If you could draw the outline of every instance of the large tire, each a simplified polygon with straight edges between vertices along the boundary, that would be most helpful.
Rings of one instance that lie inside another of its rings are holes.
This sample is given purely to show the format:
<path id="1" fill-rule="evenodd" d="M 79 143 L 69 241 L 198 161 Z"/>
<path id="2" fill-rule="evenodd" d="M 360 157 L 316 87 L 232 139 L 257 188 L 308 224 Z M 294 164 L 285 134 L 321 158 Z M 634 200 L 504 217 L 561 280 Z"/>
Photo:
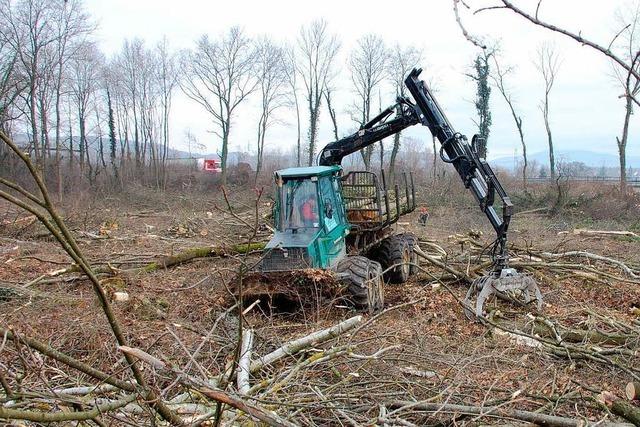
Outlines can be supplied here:
<path id="1" fill-rule="evenodd" d="M 336 267 L 336 271 L 346 277 L 344 279 L 347 284 L 347 292 L 352 302 L 357 308 L 367 310 L 371 313 L 382 309 L 384 305 L 384 298 L 382 274 L 382 269 L 379 263 L 362 256 L 349 256 L 340 261 Z"/>
<path id="2" fill-rule="evenodd" d="M 406 239 L 398 235 L 393 235 L 382 240 L 371 252 L 371 258 L 379 262 L 383 268 L 385 281 L 390 283 L 399 284 L 407 281 L 411 273 L 410 267 L 412 252 Z"/>
<path id="3" fill-rule="evenodd" d="M 410 275 L 416 275 L 419 271 L 419 263 L 420 259 L 417 253 L 413 250 L 418 244 L 418 239 L 416 235 L 407 231 L 406 233 L 401 233 L 397 235 L 402 238 L 408 243 L 411 254 L 411 258 Z"/>

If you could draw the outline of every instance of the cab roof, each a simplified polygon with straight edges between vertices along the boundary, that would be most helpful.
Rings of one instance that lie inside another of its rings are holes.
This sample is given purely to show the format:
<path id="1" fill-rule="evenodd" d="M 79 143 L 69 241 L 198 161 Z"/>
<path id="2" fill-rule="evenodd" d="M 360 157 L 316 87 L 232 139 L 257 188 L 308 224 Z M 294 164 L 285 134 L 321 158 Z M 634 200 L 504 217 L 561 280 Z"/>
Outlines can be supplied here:
<path id="1" fill-rule="evenodd" d="M 308 167 L 296 167 L 284 169 L 274 172 L 283 178 L 307 177 L 308 176 L 319 176 L 330 175 L 341 170 L 340 166 L 312 166 Z"/>

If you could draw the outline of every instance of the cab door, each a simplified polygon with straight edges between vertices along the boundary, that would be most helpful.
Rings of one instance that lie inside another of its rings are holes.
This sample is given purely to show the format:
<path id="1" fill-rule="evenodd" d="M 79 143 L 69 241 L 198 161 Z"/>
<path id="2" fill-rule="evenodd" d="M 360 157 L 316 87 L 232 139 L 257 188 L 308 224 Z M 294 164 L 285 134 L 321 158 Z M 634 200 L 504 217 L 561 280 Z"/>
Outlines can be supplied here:
<path id="1" fill-rule="evenodd" d="M 321 210 L 322 226 L 325 232 L 325 236 L 322 240 L 322 252 L 326 257 L 326 267 L 331 267 L 346 255 L 345 233 L 345 221 L 343 217 L 343 208 L 337 203 L 341 202 L 337 196 L 333 182 L 334 176 L 324 176 L 319 179 L 319 190 Z"/>

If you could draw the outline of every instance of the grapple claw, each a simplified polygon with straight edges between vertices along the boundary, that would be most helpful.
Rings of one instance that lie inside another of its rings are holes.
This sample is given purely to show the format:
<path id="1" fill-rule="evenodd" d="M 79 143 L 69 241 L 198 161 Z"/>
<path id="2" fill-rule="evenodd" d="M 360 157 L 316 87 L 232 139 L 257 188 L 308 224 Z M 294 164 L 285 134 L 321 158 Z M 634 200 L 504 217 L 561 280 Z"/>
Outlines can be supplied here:
<path id="1" fill-rule="evenodd" d="M 498 293 L 512 293 L 519 292 L 524 298 L 526 304 L 530 303 L 532 293 L 537 301 L 537 309 L 542 310 L 542 295 L 536 282 L 532 276 L 526 274 L 518 273 L 515 269 L 509 268 L 505 268 L 501 270 L 474 280 L 469 289 L 464 300 L 466 317 L 471 320 L 482 316 L 485 301 L 493 294 Z M 478 295 L 476 300 L 475 311 L 472 308 L 471 300 L 474 294 Z"/>

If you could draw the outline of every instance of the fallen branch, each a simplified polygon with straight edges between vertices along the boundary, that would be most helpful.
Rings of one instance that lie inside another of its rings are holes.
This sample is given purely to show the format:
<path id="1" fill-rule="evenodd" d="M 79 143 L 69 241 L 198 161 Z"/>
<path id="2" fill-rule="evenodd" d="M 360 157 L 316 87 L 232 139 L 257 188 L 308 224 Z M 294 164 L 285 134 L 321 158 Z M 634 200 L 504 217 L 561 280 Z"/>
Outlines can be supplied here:
<path id="1" fill-rule="evenodd" d="M 565 427 L 583 427 L 585 422 L 581 419 L 575 419 L 555 416 L 534 412 L 511 409 L 499 406 L 487 406 L 489 407 L 425 402 L 396 401 L 391 403 L 390 407 L 397 409 L 394 412 L 411 409 L 432 412 L 441 412 L 474 415 L 481 417 L 490 417 L 508 419 L 514 419 L 546 426 Z"/>
<path id="2" fill-rule="evenodd" d="M 197 258 L 202 258 L 220 256 L 226 256 L 236 254 L 244 254 L 255 251 L 261 250 L 265 247 L 265 243 L 252 243 L 248 244 L 239 244 L 228 247 L 221 246 L 217 247 L 204 247 L 192 248 L 174 255 L 165 257 L 139 268 L 127 270 L 125 272 L 150 272 L 171 267 L 180 264 L 190 261 Z"/>
<path id="3" fill-rule="evenodd" d="M 251 363 L 250 372 L 255 373 L 259 371 L 264 367 L 270 365 L 287 356 L 291 356 L 310 346 L 315 345 L 336 337 L 352 329 L 362 321 L 362 316 L 355 316 L 329 328 L 319 331 L 313 333 L 285 344 L 283 346 Z"/>
<path id="4" fill-rule="evenodd" d="M 461 272 L 438 260 L 422 251 L 418 246 L 414 246 L 414 252 L 427 261 L 432 264 L 454 275 L 459 279 L 469 282 L 473 280 L 466 274 Z"/>
<path id="5" fill-rule="evenodd" d="M 129 392 L 135 391 L 135 387 L 131 383 L 121 380 L 82 362 L 55 349 L 46 344 L 34 339 L 20 335 L 18 338 L 12 331 L 0 328 L 0 336 L 7 337 L 8 340 L 14 340 L 18 339 L 20 343 L 25 344 L 29 347 L 49 357 L 75 369 L 87 375 L 100 381 Z"/>
<path id="6" fill-rule="evenodd" d="M 592 236 L 622 236 L 640 238 L 640 235 L 630 231 L 622 231 L 600 230 L 579 229 L 575 229 L 570 233 L 575 235 Z M 571 232 L 565 231 L 562 231 L 557 234 L 559 235 L 568 234 Z"/>
<path id="7" fill-rule="evenodd" d="M 595 329 L 584 330 L 567 328 L 551 322 L 547 319 L 540 316 L 535 316 L 534 333 L 545 337 L 558 338 L 562 341 L 577 343 L 587 343 L 613 345 L 623 345 L 630 339 L 637 338 L 629 335 L 615 334 L 611 334 Z"/>
<path id="8" fill-rule="evenodd" d="M 237 377 L 237 382 L 238 392 L 242 395 L 246 395 L 250 388 L 250 380 L 249 382 L 251 358 L 254 334 L 253 330 L 249 329 L 243 330 L 239 362 L 238 360 Z"/>
<path id="9" fill-rule="evenodd" d="M 55 412 L 30 411 L 26 410 L 19 410 L 7 408 L 0 406 L 0 419 L 16 419 L 32 421 L 42 423 L 70 421 L 81 421 L 93 419 L 103 414 L 125 406 L 131 402 L 136 401 L 137 395 L 130 395 L 125 398 L 100 405 L 98 405 L 91 410 L 72 412 L 63 411 Z"/>
<path id="10" fill-rule="evenodd" d="M 90 394 L 101 394 L 111 392 L 117 390 L 118 388 L 110 384 L 103 384 L 96 386 L 83 386 L 66 388 L 62 388 L 54 389 L 54 393 L 59 394 L 71 396 L 84 396 Z"/>
<path id="11" fill-rule="evenodd" d="M 556 253 L 543 252 L 539 254 L 541 256 L 545 258 L 552 259 L 559 259 L 569 257 L 582 257 L 599 261 L 605 262 L 619 267 L 628 275 L 633 278 L 640 278 L 632 269 L 622 262 L 618 260 L 611 258 L 591 253 L 584 251 L 571 251 L 567 252 L 561 253 L 554 254 Z"/>
<path id="12" fill-rule="evenodd" d="M 516 212 L 515 215 L 523 215 L 532 214 L 545 213 L 551 210 L 550 209 L 549 207 L 540 207 L 542 208 L 538 208 L 527 210 Z"/>

